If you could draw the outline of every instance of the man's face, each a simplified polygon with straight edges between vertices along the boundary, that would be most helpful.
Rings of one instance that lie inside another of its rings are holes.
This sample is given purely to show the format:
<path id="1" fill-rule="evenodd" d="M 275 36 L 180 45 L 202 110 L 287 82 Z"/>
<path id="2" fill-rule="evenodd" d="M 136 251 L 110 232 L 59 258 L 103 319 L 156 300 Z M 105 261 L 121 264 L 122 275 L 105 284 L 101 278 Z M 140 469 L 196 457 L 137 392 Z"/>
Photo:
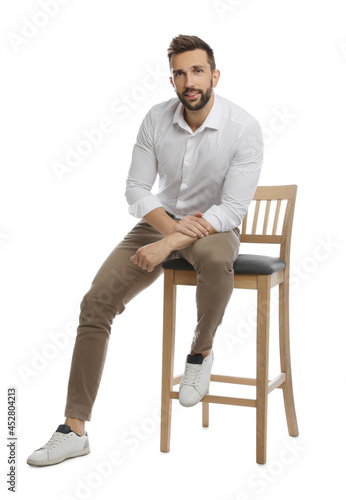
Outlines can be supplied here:
<path id="1" fill-rule="evenodd" d="M 217 84 L 220 75 L 218 70 L 212 72 L 210 65 L 207 60 L 207 53 L 201 49 L 197 49 L 192 51 L 188 51 L 183 53 L 174 55 L 171 62 L 172 66 L 172 73 L 171 82 L 179 99 L 186 108 L 192 111 L 196 111 L 201 109 L 208 103 L 213 92 L 213 89 Z"/>

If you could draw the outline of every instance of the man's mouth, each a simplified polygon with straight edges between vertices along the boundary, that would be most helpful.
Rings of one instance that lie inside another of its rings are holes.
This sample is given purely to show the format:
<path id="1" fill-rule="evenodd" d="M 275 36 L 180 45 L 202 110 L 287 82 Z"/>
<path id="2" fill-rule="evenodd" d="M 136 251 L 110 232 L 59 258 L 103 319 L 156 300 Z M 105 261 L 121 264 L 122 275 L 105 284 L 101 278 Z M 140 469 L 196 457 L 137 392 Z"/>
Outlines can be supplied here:
<path id="1" fill-rule="evenodd" d="M 187 97 L 190 100 L 196 99 L 200 92 L 198 91 L 192 91 L 194 92 L 189 92 L 184 94 L 186 98 Z"/>

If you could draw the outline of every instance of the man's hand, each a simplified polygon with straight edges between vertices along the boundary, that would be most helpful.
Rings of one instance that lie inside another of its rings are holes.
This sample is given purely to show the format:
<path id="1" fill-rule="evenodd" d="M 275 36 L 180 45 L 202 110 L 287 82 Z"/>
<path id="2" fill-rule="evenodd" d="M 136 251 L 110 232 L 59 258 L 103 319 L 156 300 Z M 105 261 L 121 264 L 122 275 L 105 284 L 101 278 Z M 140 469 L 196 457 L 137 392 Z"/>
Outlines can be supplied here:
<path id="1" fill-rule="evenodd" d="M 187 216 L 178 223 L 177 223 L 172 232 L 159 241 L 142 247 L 138 249 L 135 255 L 131 257 L 132 262 L 148 272 L 152 271 L 154 267 L 164 261 L 172 251 L 181 249 L 189 246 L 200 238 L 217 233 L 217 232 L 203 217 L 201 212 L 196 212 L 194 216 Z"/>
<path id="2" fill-rule="evenodd" d="M 179 223 L 174 227 L 173 232 L 179 232 L 188 236 L 193 237 L 197 237 L 201 238 L 209 235 L 210 227 L 209 223 L 201 217 L 204 215 L 200 212 L 196 212 L 194 216 L 188 215 L 179 221 Z"/>
<path id="3" fill-rule="evenodd" d="M 132 262 L 150 273 L 154 268 L 157 265 L 164 261 L 167 256 L 171 253 L 172 249 L 168 242 L 167 238 L 163 238 L 163 239 L 159 241 L 139 248 L 134 256 L 131 257 Z"/>

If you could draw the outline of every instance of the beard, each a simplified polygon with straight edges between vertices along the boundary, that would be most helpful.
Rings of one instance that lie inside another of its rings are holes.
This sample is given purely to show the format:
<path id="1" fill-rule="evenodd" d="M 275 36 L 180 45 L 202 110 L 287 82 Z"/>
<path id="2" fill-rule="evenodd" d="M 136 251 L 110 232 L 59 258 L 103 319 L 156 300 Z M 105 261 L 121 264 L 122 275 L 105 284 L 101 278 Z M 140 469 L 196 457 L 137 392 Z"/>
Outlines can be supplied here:
<path id="1" fill-rule="evenodd" d="M 202 109 L 209 101 L 213 92 L 213 87 L 211 82 L 210 86 L 204 93 L 202 90 L 198 89 L 192 89 L 188 88 L 182 93 L 181 94 L 177 92 L 177 96 L 181 102 L 188 110 L 195 111 Z M 191 92 L 199 92 L 200 98 L 199 102 L 191 102 L 185 98 L 185 94 L 189 93 Z"/>

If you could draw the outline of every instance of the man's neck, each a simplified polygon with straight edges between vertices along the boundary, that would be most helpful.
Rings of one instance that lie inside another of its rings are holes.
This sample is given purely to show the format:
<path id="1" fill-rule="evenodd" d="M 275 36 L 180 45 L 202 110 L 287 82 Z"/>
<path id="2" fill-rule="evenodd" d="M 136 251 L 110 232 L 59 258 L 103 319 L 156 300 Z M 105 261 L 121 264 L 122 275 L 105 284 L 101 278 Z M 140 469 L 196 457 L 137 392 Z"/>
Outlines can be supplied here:
<path id="1" fill-rule="evenodd" d="M 210 98 L 207 104 L 201 109 L 196 111 L 192 111 L 184 107 L 184 119 L 194 133 L 201 125 L 202 125 L 209 113 L 213 105 L 214 101 L 214 92 Z"/>

